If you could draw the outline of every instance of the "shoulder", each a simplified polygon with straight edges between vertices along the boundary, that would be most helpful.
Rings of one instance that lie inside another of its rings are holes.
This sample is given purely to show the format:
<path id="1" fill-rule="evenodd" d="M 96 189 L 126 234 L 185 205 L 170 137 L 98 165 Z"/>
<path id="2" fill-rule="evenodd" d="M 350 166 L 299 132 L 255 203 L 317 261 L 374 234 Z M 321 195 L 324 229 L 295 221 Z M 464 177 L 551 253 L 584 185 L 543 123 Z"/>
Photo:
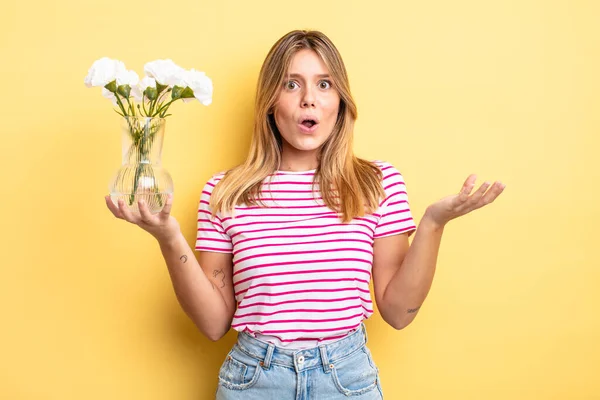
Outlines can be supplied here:
<path id="1" fill-rule="evenodd" d="M 398 169 L 391 163 L 386 161 L 380 160 L 372 160 L 371 163 L 376 166 L 380 169 L 383 175 L 383 179 L 385 180 L 395 176 L 398 177 L 402 177 L 402 175 Z"/>
<path id="2" fill-rule="evenodd" d="M 222 180 L 225 175 L 226 175 L 228 171 L 221 171 L 214 174 L 213 174 L 209 180 L 209 182 L 215 183 L 215 184 Z"/>
<path id="3" fill-rule="evenodd" d="M 228 169 L 217 172 L 212 175 L 207 182 L 207 184 L 211 183 L 213 187 L 225 178 L 227 178 L 228 183 L 233 179 L 239 178 L 245 169 L 243 169 L 244 165 L 240 164 L 232 167 Z"/>
<path id="4" fill-rule="evenodd" d="M 208 194 L 210 195 L 217 184 L 222 180 L 225 175 L 227 171 L 220 171 L 222 172 L 213 173 L 208 180 L 204 182 L 203 187 L 203 192 L 204 194 Z"/>

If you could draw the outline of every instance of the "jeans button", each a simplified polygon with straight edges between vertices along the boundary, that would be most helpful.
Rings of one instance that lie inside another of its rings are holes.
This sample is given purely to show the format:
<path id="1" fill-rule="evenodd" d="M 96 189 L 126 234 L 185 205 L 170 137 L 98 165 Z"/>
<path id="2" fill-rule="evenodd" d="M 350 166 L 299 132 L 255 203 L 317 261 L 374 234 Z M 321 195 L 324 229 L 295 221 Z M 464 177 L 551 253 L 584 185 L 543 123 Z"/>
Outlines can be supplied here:
<path id="1" fill-rule="evenodd" d="M 302 364 L 304 361 L 304 356 L 300 355 L 302 356 L 297 357 L 299 358 L 297 359 L 299 364 Z"/>

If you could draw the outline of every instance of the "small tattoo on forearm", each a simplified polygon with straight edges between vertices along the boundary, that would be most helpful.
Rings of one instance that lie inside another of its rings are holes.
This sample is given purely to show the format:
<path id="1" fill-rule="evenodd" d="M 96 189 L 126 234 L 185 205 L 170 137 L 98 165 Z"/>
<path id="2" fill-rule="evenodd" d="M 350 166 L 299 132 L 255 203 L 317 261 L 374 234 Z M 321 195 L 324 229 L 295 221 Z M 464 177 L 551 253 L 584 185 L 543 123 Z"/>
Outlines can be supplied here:
<path id="1" fill-rule="evenodd" d="M 183 263 L 186 263 L 188 258 L 187 257 L 186 255 L 182 255 L 180 258 L 180 260 L 183 260 Z"/>
<path id="2" fill-rule="evenodd" d="M 421 306 L 418 307 L 413 309 L 408 309 L 407 312 L 409 313 L 413 313 L 417 312 L 420 308 Z"/>
<path id="3" fill-rule="evenodd" d="M 222 269 L 218 270 L 213 271 L 213 277 L 215 278 L 220 277 L 221 281 L 221 288 L 225 287 L 225 275 Z"/>

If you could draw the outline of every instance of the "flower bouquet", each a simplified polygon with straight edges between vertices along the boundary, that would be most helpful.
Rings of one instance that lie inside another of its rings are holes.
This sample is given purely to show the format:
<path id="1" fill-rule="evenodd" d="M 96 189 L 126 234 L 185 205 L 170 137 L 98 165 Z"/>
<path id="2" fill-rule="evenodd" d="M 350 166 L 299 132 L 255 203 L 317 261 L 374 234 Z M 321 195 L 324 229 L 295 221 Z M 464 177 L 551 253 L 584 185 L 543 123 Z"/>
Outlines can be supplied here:
<path id="1" fill-rule="evenodd" d="M 167 197 L 174 189 L 171 176 L 161 165 L 161 156 L 165 122 L 168 110 L 172 103 L 180 99 L 185 103 L 197 100 L 206 106 L 211 105 L 213 88 L 211 79 L 203 72 L 192 69 L 187 71 L 169 59 L 152 61 L 145 64 L 144 69 L 146 75 L 141 81 L 135 71 L 127 70 L 123 62 L 105 57 L 94 62 L 87 75 L 84 82 L 87 87 L 101 86 L 103 96 L 111 100 L 114 106 L 119 108 L 114 110 L 121 116 L 122 146 L 122 165 L 110 181 L 109 188 L 110 197 L 114 204 L 118 206 L 118 200 L 123 199 L 130 210 L 139 214 L 138 201 L 143 199 L 152 213 L 160 212 Z"/>

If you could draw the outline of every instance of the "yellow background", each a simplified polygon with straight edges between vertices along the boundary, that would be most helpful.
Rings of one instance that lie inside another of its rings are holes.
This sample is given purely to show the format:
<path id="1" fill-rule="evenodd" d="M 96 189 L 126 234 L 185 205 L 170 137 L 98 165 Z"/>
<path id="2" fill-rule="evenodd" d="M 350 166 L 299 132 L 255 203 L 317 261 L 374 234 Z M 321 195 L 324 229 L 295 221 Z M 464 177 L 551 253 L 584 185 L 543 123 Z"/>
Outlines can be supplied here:
<path id="1" fill-rule="evenodd" d="M 359 112 L 354 147 L 359 156 L 392 162 L 405 176 L 414 215 L 418 223 L 427 205 L 459 190 L 469 173 L 478 173 L 478 182 L 500 180 L 508 186 L 496 202 L 450 223 L 445 231 L 432 290 L 413 324 L 396 332 L 376 314 L 368 322 L 369 344 L 380 369 L 385 399 L 600 399 L 600 311 L 598 236 L 600 92 L 600 7 L 598 1 L 495 1 L 457 0 L 373 2 L 351 1 L 93 1 L 61 0 L 57 2 L 10 2 L 4 5 L 0 30 L 1 202 L 2 206 L 0 304 L 0 399 L 210 399 L 216 387 L 218 368 L 236 338 L 232 330 L 216 344 L 204 338 L 179 307 L 158 244 L 148 233 L 112 216 L 104 204 L 109 179 L 121 164 L 119 117 L 98 88 L 87 89 L 83 83 L 89 67 L 102 55 L 118 59 L 142 76 L 145 62 L 168 57 L 183 67 L 205 71 L 214 81 L 213 105 L 174 103 L 167 123 L 162 163 L 174 178 L 176 194 L 173 211 L 191 247 L 195 241 L 197 203 L 204 183 L 214 173 L 242 161 L 248 148 L 258 71 L 271 45 L 292 29 L 319 29 L 334 41 L 345 61 Z"/>

